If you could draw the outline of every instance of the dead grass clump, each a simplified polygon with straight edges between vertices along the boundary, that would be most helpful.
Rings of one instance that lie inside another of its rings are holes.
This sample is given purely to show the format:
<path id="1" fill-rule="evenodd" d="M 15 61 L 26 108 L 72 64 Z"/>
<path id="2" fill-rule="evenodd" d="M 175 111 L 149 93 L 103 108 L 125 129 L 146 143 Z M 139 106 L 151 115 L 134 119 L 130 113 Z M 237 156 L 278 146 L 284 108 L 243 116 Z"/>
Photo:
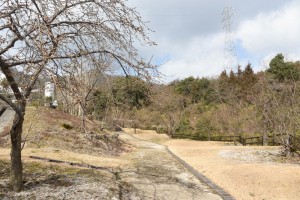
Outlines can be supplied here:
<path id="1" fill-rule="evenodd" d="M 27 148 L 33 148 L 50 147 L 72 151 L 79 153 L 85 153 L 93 155 L 101 155 L 114 156 L 118 155 L 125 150 L 124 144 L 116 135 L 105 132 L 96 124 L 87 120 L 87 130 L 94 134 L 85 134 L 80 131 L 81 118 L 79 117 L 70 115 L 58 110 L 51 109 L 40 107 L 39 108 L 29 107 L 26 111 L 23 137 L 27 136 L 26 145 Z M 85 136 L 89 136 L 93 135 L 92 138 Z"/>
<path id="2" fill-rule="evenodd" d="M 91 132 L 85 135 L 85 136 L 92 145 L 92 146 L 97 148 L 101 148 L 111 155 L 118 155 L 125 150 L 124 143 L 119 139 L 119 135 L 117 134 L 99 133 L 95 133 Z"/>

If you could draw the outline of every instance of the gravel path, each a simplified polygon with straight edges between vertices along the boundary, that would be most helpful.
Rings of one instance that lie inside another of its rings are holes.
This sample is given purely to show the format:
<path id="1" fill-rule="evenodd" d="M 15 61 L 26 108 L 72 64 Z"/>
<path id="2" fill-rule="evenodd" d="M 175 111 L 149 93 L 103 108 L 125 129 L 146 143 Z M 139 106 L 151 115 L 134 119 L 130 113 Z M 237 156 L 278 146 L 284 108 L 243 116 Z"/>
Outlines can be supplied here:
<path id="1" fill-rule="evenodd" d="M 170 200 L 175 199 L 183 199 L 187 200 L 191 199 L 204 200 L 223 199 L 218 195 L 213 193 L 213 190 L 203 183 L 196 177 L 170 154 L 165 146 L 138 139 L 129 134 L 122 132 L 119 137 L 126 142 L 136 147 L 136 150 L 131 154 L 130 158 L 133 162 L 133 166 L 121 172 L 120 175 L 121 180 L 131 184 L 140 191 L 142 191 L 145 199 L 166 199 Z"/>

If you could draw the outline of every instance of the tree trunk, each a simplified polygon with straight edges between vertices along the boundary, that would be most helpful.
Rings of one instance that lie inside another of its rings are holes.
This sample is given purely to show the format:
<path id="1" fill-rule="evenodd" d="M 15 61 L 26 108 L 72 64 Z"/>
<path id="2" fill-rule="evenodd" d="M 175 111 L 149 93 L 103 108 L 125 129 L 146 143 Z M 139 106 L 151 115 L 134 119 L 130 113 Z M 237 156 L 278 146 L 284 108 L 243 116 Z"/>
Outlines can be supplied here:
<path id="1" fill-rule="evenodd" d="M 266 132 L 264 132 L 263 136 L 262 140 L 263 138 L 263 146 L 268 146 L 268 142 L 269 138 L 268 137 L 268 133 Z"/>
<path id="2" fill-rule="evenodd" d="M 288 134 L 287 140 L 286 138 L 284 143 L 285 143 L 284 147 L 285 145 L 284 149 L 285 151 L 284 152 L 286 157 L 292 157 L 293 155 L 293 153 L 291 147 L 291 138 Z"/>
<path id="3" fill-rule="evenodd" d="M 81 116 L 81 132 L 84 133 L 85 133 L 85 129 L 86 125 L 85 115 L 84 111 L 82 111 Z"/>
<path id="4" fill-rule="evenodd" d="M 236 130 L 234 129 L 233 133 L 233 137 L 234 145 L 237 146 L 236 136 L 237 136 Z"/>
<path id="5" fill-rule="evenodd" d="M 81 132 L 84 133 L 85 133 L 86 129 L 86 121 L 85 116 L 86 118 L 85 110 L 82 104 L 80 104 L 80 108 L 81 114 L 80 112 L 81 116 Z"/>
<path id="6" fill-rule="evenodd" d="M 18 116 L 20 115 L 16 114 L 14 119 L 12 128 L 10 132 L 11 138 L 11 168 L 10 179 L 10 183 L 15 191 L 17 192 L 21 191 L 23 184 L 22 176 L 23 176 L 21 156 L 22 129 L 23 127 L 24 115 L 22 116 Z"/>
<path id="7" fill-rule="evenodd" d="M 136 134 L 137 125 L 135 123 L 134 126 L 134 134 Z"/>

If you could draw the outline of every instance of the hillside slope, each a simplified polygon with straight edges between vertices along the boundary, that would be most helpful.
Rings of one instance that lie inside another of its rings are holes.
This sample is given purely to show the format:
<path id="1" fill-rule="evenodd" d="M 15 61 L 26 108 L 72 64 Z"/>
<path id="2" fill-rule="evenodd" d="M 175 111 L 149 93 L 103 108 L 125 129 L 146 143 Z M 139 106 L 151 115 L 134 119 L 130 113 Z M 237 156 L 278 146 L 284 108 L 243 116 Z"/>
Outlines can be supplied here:
<path id="1" fill-rule="evenodd" d="M 124 191 L 131 190 L 129 185 L 120 186 L 119 182 L 111 171 L 127 163 L 118 157 L 123 151 L 129 151 L 130 147 L 120 140 L 116 134 L 103 131 L 99 125 L 89 121 L 87 123 L 88 134 L 80 133 L 80 117 L 72 116 L 60 111 L 41 107 L 42 108 L 29 107 L 26 111 L 23 133 L 23 142 L 25 141 L 24 149 L 22 151 L 22 158 L 24 165 L 24 191 L 20 193 L 13 193 L 9 185 L 9 160 L 10 148 L 9 126 L 5 127 L 0 134 L 0 199 L 67 199 L 78 198 L 84 196 L 82 199 L 98 198 L 105 199 L 119 198 L 118 196 Z M 67 163 L 77 164 L 84 167 L 75 166 L 71 166 Z M 89 169 L 92 166 L 100 168 L 96 170 Z M 46 161 L 33 158 L 46 158 Z M 133 192 L 127 195 L 134 196 Z M 59 163 L 53 161 L 60 161 Z"/>
<path id="2" fill-rule="evenodd" d="M 3 142 L 0 147 L 0 199 L 105 199 L 137 200 L 180 199 L 191 200 L 195 199 L 216 200 L 222 199 L 216 192 L 196 177 L 167 151 L 165 146 L 138 139 L 124 132 L 114 133 L 107 133 L 100 130 L 99 126 L 91 122 L 88 123 L 90 133 L 84 134 L 79 132 L 80 119 L 55 110 L 40 108 L 29 108 L 27 111 L 24 132 L 25 147 L 22 152 L 22 157 L 24 165 L 24 190 L 19 193 L 12 192 L 9 185 L 9 144 L 8 135 L 3 136 Z"/>
<path id="3" fill-rule="evenodd" d="M 116 134 L 110 134 L 102 130 L 102 128 L 97 124 L 87 120 L 87 134 L 81 133 L 80 129 L 81 121 L 80 117 L 69 115 L 61 111 L 42 107 L 38 108 L 32 107 L 28 107 L 26 111 L 23 133 L 23 141 L 27 140 L 24 147 L 29 148 L 58 148 L 62 150 L 66 150 L 78 153 L 86 153 L 90 155 L 119 155 L 124 149 L 123 143 L 118 138 Z M 9 147 L 10 143 L 8 133 L 7 134 L 8 128 L 6 128 L 6 132 L 1 133 L 0 143 L 0 147 Z"/>

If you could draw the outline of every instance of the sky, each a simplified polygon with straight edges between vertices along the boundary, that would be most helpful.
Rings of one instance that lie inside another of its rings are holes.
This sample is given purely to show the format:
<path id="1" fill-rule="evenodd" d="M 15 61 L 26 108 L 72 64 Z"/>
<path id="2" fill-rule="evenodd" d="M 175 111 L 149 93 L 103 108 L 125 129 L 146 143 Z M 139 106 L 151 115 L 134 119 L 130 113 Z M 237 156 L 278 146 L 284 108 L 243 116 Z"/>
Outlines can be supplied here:
<path id="1" fill-rule="evenodd" d="M 149 34 L 150 38 L 158 44 L 155 47 L 143 46 L 138 47 L 142 56 L 150 60 L 152 57 L 152 63 L 158 65 L 161 73 L 165 75 L 164 79 L 168 82 L 177 79 L 182 79 L 190 76 L 199 77 L 216 77 L 224 70 L 236 70 L 238 63 L 244 68 L 247 63 L 250 63 L 255 71 L 265 70 L 268 66 L 269 61 L 278 53 L 283 53 L 286 59 L 292 61 L 300 60 L 300 0 L 254 0 L 250 1 L 232 0 L 187 0 L 183 1 L 173 0 L 128 0 L 128 6 L 133 7 L 140 13 L 143 20 L 148 21 L 147 25 L 154 31 Z M 233 7 L 233 16 L 231 20 L 231 33 L 226 35 L 225 33 L 222 13 L 225 7 Z M 234 59 L 229 60 L 228 51 L 225 51 L 228 39 L 233 44 L 233 48 Z M 228 62 L 233 63 L 231 67 L 228 67 Z"/>

